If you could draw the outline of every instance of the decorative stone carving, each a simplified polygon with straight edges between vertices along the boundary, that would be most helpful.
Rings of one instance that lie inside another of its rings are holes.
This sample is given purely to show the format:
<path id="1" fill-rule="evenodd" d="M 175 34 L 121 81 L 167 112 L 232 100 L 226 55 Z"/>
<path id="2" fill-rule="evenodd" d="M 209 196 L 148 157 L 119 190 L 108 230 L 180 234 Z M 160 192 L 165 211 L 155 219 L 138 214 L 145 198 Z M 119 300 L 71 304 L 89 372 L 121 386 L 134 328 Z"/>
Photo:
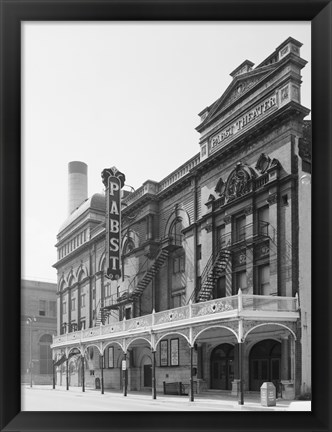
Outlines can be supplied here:
<path id="1" fill-rule="evenodd" d="M 224 193 L 225 189 L 225 184 L 222 178 L 220 178 L 217 183 L 216 187 L 215 188 L 215 192 L 220 196 Z"/>
<path id="2" fill-rule="evenodd" d="M 271 205 L 276 204 L 278 200 L 277 193 L 274 193 L 270 195 L 267 199 L 268 204 Z"/>
<path id="3" fill-rule="evenodd" d="M 231 223 L 231 218 L 232 220 L 231 215 L 226 215 L 224 218 L 224 222 L 226 225 Z"/>
<path id="4" fill-rule="evenodd" d="M 194 315 L 197 316 L 207 315 L 216 313 L 221 312 L 229 311 L 234 309 L 233 306 L 230 301 L 227 301 L 227 297 L 222 299 L 218 299 L 213 302 L 207 302 L 197 303 L 195 306 L 195 310 L 196 308 Z"/>
<path id="5" fill-rule="evenodd" d="M 270 164 L 271 160 L 268 155 L 267 155 L 264 153 L 262 153 L 259 158 L 256 164 L 255 168 L 262 174 L 267 170 Z"/>
<path id="6" fill-rule="evenodd" d="M 245 215 L 247 216 L 253 213 L 253 207 L 254 206 L 251 205 L 247 206 L 244 210 Z"/>
<path id="7" fill-rule="evenodd" d="M 288 85 L 286 86 L 285 87 L 281 89 L 281 102 L 285 101 L 285 100 L 289 99 L 289 87 Z"/>
<path id="8" fill-rule="evenodd" d="M 298 102 L 300 101 L 300 89 L 296 86 L 292 85 L 292 98 Z"/>
<path id="9" fill-rule="evenodd" d="M 248 193 L 252 190 L 252 184 L 251 179 L 255 177 L 254 171 L 249 167 L 241 162 L 239 162 L 229 176 L 227 180 L 225 192 L 225 196 L 227 201 L 231 201 Z"/>
<path id="10" fill-rule="evenodd" d="M 289 51 L 289 47 L 288 45 L 284 47 L 280 52 L 281 56 L 283 56 Z"/>
<path id="11" fill-rule="evenodd" d="M 189 312 L 187 308 L 182 308 L 178 309 L 175 309 L 156 314 L 154 323 L 155 325 L 165 323 L 181 320 L 189 318 Z"/>

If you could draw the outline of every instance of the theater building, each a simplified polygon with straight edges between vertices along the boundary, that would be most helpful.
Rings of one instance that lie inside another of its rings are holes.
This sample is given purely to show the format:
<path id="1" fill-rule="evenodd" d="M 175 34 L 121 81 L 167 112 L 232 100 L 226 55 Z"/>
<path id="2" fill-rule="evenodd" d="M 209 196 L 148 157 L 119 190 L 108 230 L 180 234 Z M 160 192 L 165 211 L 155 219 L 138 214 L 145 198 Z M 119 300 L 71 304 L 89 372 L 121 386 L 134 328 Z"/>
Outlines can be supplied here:
<path id="1" fill-rule="evenodd" d="M 301 103 L 301 70 L 307 63 L 300 55 L 301 43 L 289 37 L 267 58 L 256 66 L 247 59 L 232 72 L 230 85 L 218 99 L 199 113 L 200 122 L 196 129 L 199 135 L 199 152 L 160 182 L 148 180 L 134 192 L 125 192 L 125 167 L 101 168 L 105 194 L 95 194 L 88 198 L 86 192 L 87 166 L 80 162 L 69 163 L 70 214 L 60 229 L 57 238 L 58 261 L 54 264 L 58 274 L 57 334 L 52 344 L 57 384 L 91 386 L 129 391 L 148 389 L 155 398 L 156 391 L 178 388 L 191 396 L 213 389 L 227 391 L 235 396 L 247 391 L 259 391 L 263 382 L 274 382 L 281 397 L 291 399 L 311 391 L 311 316 L 310 309 L 311 287 L 310 249 L 311 225 L 311 123 L 304 118 L 310 113 Z"/>

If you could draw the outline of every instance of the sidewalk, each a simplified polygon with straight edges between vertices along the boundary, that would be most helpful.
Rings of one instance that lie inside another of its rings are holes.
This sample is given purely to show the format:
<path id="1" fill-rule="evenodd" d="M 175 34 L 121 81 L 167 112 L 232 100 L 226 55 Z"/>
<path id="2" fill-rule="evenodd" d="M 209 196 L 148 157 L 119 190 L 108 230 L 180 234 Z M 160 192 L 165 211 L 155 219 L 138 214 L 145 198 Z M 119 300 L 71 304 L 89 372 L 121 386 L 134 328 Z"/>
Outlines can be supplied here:
<path id="1" fill-rule="evenodd" d="M 200 407 L 206 411 L 209 407 L 214 410 L 233 411 L 301 411 L 311 411 L 311 401 L 293 401 L 277 399 L 276 406 L 271 406 L 267 407 L 261 405 L 260 394 L 251 392 L 244 394 L 244 405 L 239 405 L 237 397 L 233 396 L 229 393 L 225 392 L 212 391 L 208 391 L 198 395 L 194 394 L 194 402 L 191 402 L 188 395 L 183 396 L 171 395 L 165 395 L 161 392 L 157 392 L 157 399 L 153 401 L 151 392 L 147 391 L 128 391 L 127 398 L 134 402 L 143 401 L 165 405 L 169 404 L 172 405 L 176 404 L 191 407 L 194 405 L 199 412 Z M 80 394 L 83 398 L 85 394 L 92 396 L 101 394 L 101 390 L 87 387 L 83 394 L 81 387 L 69 387 L 68 392 L 65 386 L 56 386 L 55 391 L 60 392 Z M 104 396 L 107 397 L 125 398 L 121 390 L 111 389 L 104 389 Z M 37 390 L 54 391 L 50 385 L 34 385 L 33 388 Z M 24 388 L 30 388 L 28 385 L 24 384 Z"/>

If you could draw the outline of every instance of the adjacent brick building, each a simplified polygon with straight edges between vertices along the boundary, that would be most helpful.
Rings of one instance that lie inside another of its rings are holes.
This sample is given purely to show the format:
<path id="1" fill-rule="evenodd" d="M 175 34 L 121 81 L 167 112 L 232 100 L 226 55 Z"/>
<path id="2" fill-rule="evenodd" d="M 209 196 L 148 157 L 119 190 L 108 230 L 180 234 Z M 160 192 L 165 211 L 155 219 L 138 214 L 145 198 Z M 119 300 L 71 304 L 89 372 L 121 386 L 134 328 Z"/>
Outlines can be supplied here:
<path id="1" fill-rule="evenodd" d="M 147 388 L 162 390 L 164 385 L 180 382 L 185 391 L 189 385 L 198 392 L 214 389 L 229 390 L 235 395 L 244 390 L 258 391 L 264 381 L 273 381 L 282 397 L 289 398 L 311 391 L 310 239 L 311 235 L 311 123 L 304 120 L 310 111 L 301 105 L 301 70 L 307 63 L 300 56 L 301 43 L 289 37 L 257 67 L 247 60 L 231 73 L 232 81 L 221 97 L 200 113 L 200 123 L 197 127 L 200 151 L 160 182 L 148 180 L 135 192 L 122 194 L 121 257 L 121 278 L 112 280 L 106 277 L 108 269 L 106 234 L 107 222 L 106 195 L 96 194 L 89 198 L 80 192 L 58 234 L 58 262 L 54 265 L 58 272 L 58 334 L 53 343 L 59 381 L 71 384 L 121 388 L 127 378 L 129 391 Z M 69 168 L 70 176 L 87 172 L 85 164 L 74 161 Z M 113 167 L 108 172 L 115 176 L 120 175 Z M 128 372 L 121 371 L 124 359 Z"/>
<path id="2" fill-rule="evenodd" d="M 53 367 L 51 347 L 53 336 L 56 335 L 56 320 L 57 284 L 46 282 L 27 280 L 22 280 L 21 287 L 21 381 L 25 383 L 31 383 L 31 378 L 33 384 L 51 384 L 53 375 Z M 30 361 L 32 361 L 32 372 L 30 368 Z"/>

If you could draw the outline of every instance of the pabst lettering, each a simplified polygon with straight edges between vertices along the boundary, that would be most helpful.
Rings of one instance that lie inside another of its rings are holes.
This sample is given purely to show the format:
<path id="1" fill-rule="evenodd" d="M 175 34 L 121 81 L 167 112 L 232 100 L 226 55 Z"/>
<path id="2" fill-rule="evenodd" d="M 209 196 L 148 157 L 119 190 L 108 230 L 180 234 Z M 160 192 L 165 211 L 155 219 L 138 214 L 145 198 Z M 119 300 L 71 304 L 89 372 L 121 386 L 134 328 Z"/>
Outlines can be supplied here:
<path id="1" fill-rule="evenodd" d="M 239 132 L 248 125 L 252 122 L 277 105 L 276 95 L 274 95 L 269 98 L 241 117 L 235 122 L 219 133 L 213 137 L 211 139 L 210 143 L 211 149 L 231 136 Z"/>
<path id="2" fill-rule="evenodd" d="M 108 263 L 107 276 L 111 279 L 117 279 L 121 276 L 120 261 L 120 222 L 120 204 L 121 182 L 117 177 L 111 177 L 110 175 L 108 186 L 108 221 L 107 225 L 108 249 Z"/>

